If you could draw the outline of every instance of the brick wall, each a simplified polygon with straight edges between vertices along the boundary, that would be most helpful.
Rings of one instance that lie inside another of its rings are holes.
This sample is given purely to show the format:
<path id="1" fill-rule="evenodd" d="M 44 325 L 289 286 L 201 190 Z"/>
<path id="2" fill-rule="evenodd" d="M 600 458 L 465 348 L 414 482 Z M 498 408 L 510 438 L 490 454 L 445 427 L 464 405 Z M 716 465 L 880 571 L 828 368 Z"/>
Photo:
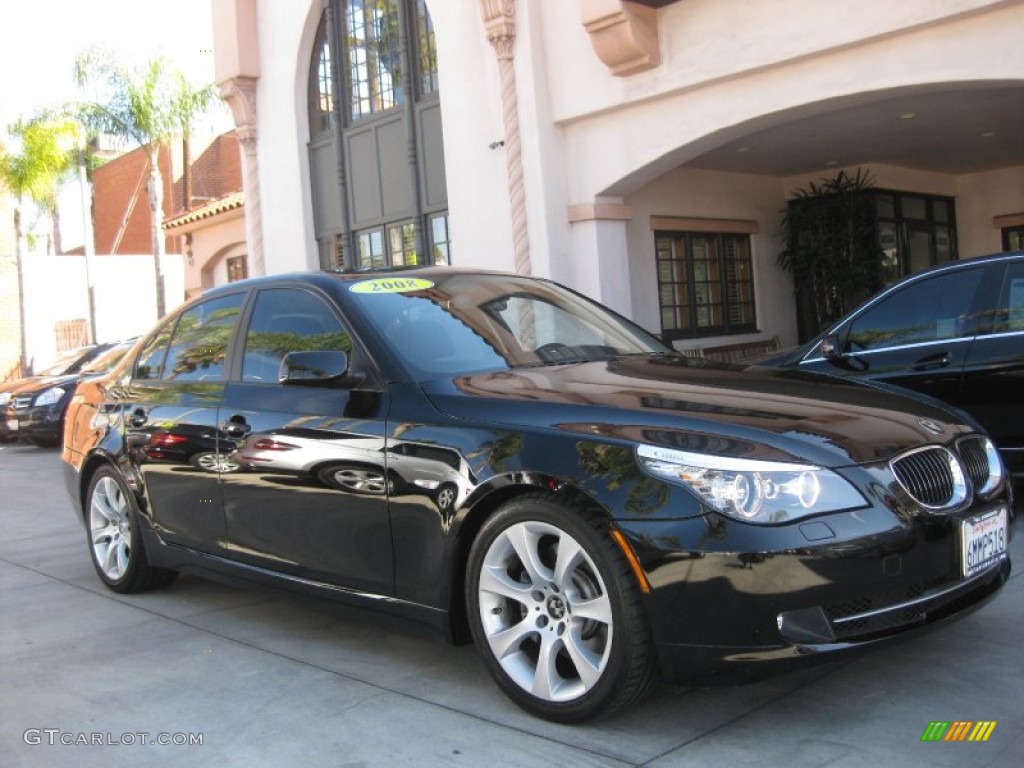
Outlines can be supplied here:
<path id="1" fill-rule="evenodd" d="M 205 147 L 194 139 L 192 145 L 192 183 L 193 209 L 211 200 L 218 199 L 228 194 L 242 189 L 242 180 L 239 143 L 234 131 L 216 137 Z M 183 177 L 179 176 L 175 183 L 176 214 L 185 210 Z"/>
<path id="2" fill-rule="evenodd" d="M 148 157 L 144 149 L 139 148 L 116 157 L 97 169 L 93 175 L 93 212 L 96 254 L 126 254 L 151 253 L 150 212 L 146 189 L 148 178 Z M 241 169 L 238 140 L 233 131 L 216 137 L 193 137 L 191 144 L 193 175 L 192 194 L 197 206 L 206 200 L 219 198 L 242 188 Z M 164 217 L 173 216 L 185 210 L 182 150 L 180 139 L 160 151 L 159 161 L 164 183 Z M 172 236 L 165 239 L 167 253 L 181 253 L 180 239 Z"/>
<path id="3" fill-rule="evenodd" d="M 149 203 L 146 190 L 148 178 L 148 156 L 144 148 L 138 148 L 110 160 L 93 173 L 93 212 L 96 254 L 127 254 L 152 253 Z M 169 149 L 162 148 L 159 155 L 159 162 L 164 181 L 164 216 L 173 214 L 171 161 Z M 168 253 L 179 253 L 176 238 L 165 238 Z"/>

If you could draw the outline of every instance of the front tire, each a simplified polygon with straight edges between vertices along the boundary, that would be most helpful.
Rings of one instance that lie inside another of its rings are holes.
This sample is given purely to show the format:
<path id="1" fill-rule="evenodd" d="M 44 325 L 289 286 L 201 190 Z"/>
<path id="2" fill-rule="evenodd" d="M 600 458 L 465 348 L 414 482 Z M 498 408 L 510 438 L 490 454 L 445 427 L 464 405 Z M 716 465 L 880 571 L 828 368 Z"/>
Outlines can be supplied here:
<path id="1" fill-rule="evenodd" d="M 497 685 L 520 707 L 542 718 L 564 723 L 579 722 L 610 713 L 640 699 L 653 685 L 655 666 L 650 634 L 636 579 L 622 553 L 608 535 L 607 520 L 544 495 L 530 495 L 507 503 L 483 526 L 471 549 L 466 580 L 469 621 L 475 643 Z"/>
<path id="2" fill-rule="evenodd" d="M 151 567 L 148 563 L 143 544 L 134 497 L 118 474 L 111 467 L 102 467 L 96 472 L 90 484 L 86 500 L 86 523 L 91 559 L 99 577 L 108 588 L 119 593 L 141 592 L 166 586 L 178 576 L 176 571 Z"/>

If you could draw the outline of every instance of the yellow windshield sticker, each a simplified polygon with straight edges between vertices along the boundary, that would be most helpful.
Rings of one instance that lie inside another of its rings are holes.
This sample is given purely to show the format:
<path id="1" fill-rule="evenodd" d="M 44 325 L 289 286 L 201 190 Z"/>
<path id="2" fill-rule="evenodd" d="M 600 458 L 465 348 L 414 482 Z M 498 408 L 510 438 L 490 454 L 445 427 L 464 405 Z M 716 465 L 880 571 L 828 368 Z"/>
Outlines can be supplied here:
<path id="1" fill-rule="evenodd" d="M 403 293 L 427 289 L 433 287 L 434 283 L 432 281 L 420 278 L 394 277 L 378 278 L 365 280 L 354 283 L 349 290 L 356 293 Z"/>

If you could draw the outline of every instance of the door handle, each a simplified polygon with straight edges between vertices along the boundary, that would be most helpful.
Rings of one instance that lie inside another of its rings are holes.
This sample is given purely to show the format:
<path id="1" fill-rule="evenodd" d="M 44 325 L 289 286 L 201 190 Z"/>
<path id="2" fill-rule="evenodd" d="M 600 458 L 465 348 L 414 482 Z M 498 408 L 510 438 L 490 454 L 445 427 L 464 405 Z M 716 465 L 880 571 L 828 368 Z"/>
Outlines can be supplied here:
<path id="1" fill-rule="evenodd" d="M 925 357 L 920 359 L 914 363 L 911 370 L 920 371 L 947 367 L 952 361 L 952 357 L 949 352 L 943 352 L 937 354 Z"/>
<path id="2" fill-rule="evenodd" d="M 148 416 L 144 409 L 140 408 L 136 408 L 129 418 L 129 424 L 133 427 L 140 427 L 144 426 L 148 419 Z"/>
<path id="3" fill-rule="evenodd" d="M 240 438 L 244 437 L 251 432 L 251 427 L 241 414 L 235 414 L 230 417 L 220 425 L 220 429 L 229 436 L 233 438 Z"/>

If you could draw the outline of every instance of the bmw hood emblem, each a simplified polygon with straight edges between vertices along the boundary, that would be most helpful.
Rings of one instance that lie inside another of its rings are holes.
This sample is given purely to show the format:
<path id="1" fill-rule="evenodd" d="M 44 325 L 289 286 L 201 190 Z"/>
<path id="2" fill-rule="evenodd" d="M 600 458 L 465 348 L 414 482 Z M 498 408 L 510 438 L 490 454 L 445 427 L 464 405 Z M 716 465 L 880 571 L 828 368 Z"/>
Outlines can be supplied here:
<path id="1" fill-rule="evenodd" d="M 922 428 L 936 435 L 940 435 L 944 433 L 944 428 L 936 422 L 927 418 L 920 417 L 916 420 Z"/>

